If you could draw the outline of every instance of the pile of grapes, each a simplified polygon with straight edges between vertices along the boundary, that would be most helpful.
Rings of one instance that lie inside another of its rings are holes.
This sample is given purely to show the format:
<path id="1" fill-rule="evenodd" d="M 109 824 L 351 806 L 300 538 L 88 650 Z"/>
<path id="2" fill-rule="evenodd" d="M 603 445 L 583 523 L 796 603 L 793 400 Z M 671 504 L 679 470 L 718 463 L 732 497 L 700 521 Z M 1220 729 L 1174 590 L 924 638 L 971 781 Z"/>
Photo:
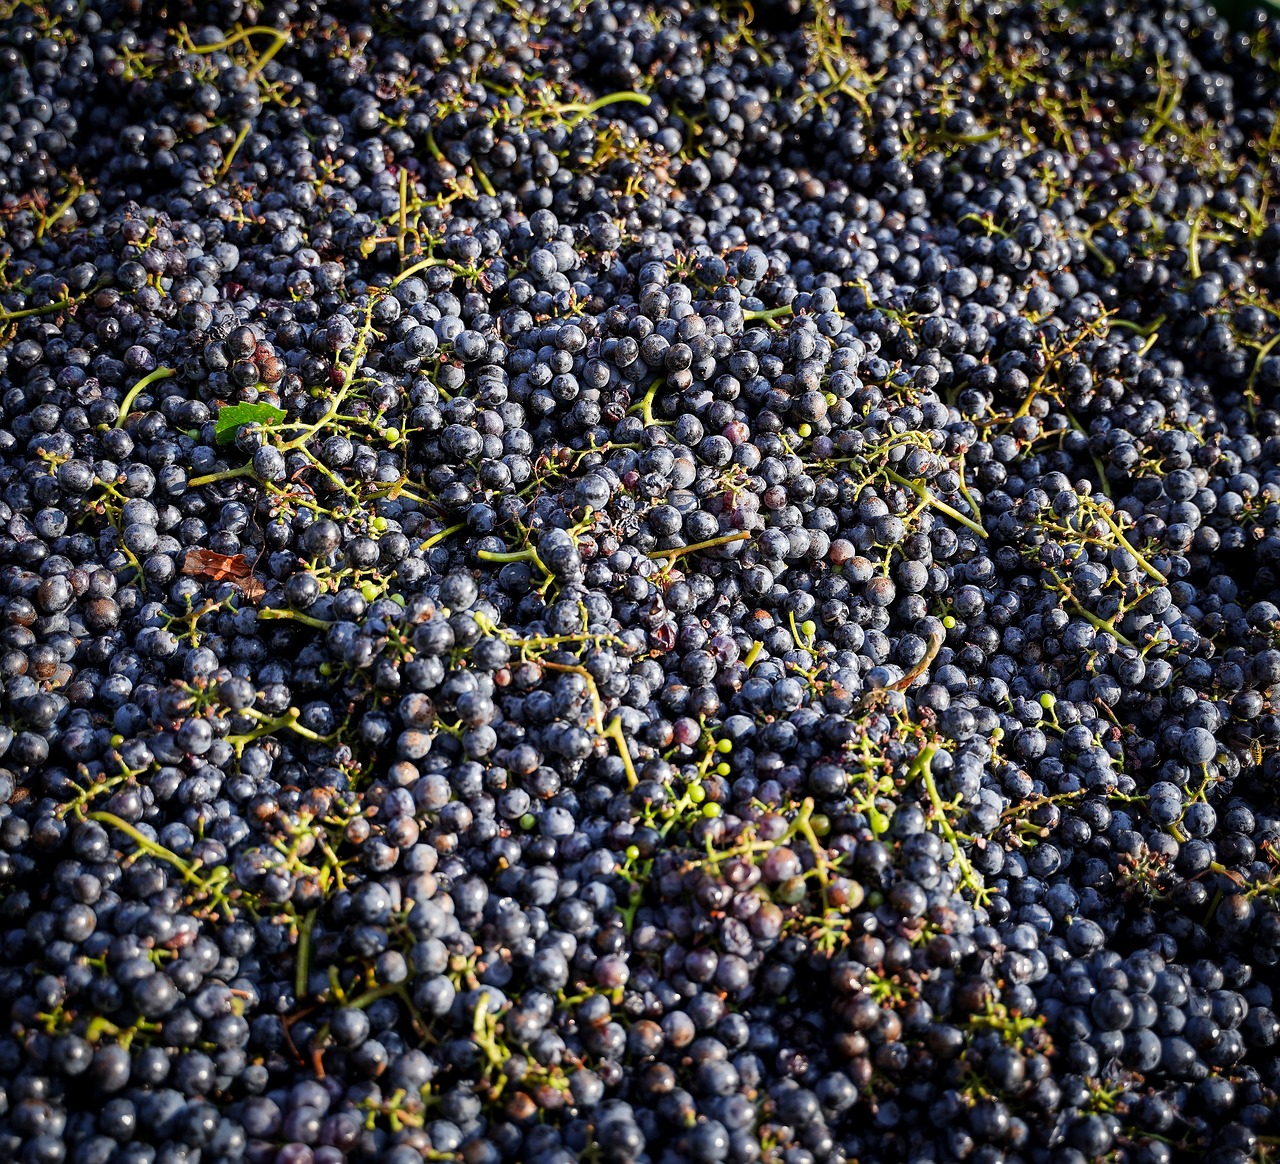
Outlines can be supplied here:
<path id="1" fill-rule="evenodd" d="M 0 3 L 0 1159 L 18 1164 L 1157 1164 L 1280 1160 L 1280 10 L 1220 14 L 1200 1 L 817 0 L 6 0 Z"/>

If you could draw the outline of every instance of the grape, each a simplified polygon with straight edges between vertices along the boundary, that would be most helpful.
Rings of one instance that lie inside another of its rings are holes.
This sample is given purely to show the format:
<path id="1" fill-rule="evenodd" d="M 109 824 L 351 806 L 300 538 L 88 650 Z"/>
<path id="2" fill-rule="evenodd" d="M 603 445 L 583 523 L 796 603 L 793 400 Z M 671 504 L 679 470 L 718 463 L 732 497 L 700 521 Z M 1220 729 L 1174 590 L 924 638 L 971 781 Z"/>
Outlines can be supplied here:
<path id="1" fill-rule="evenodd" d="M 694 6 L 427 4 L 321 12 L 216 1 L 198 14 L 56 0 L 0 22 L 0 847 L 0 1155 L 22 1161 L 742 1162 L 1251 1158 L 1275 1138 L 1280 732 L 1280 369 L 1271 132 L 1280 20 L 1188 4 L 1044 7 L 774 3 L 741 12 Z"/>

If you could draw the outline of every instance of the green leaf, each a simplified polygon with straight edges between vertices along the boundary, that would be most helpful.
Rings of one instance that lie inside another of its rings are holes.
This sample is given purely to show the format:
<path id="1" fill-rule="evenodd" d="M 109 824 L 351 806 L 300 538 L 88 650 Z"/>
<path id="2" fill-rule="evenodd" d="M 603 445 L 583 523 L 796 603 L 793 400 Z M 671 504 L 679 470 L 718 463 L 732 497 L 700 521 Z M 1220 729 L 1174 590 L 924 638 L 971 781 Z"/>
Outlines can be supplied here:
<path id="1" fill-rule="evenodd" d="M 1216 0 L 1214 6 L 1220 15 L 1236 30 L 1242 30 L 1248 28 L 1248 21 L 1254 11 L 1260 9 L 1273 11 L 1280 7 L 1280 0 Z"/>
<path id="2" fill-rule="evenodd" d="M 243 426 L 254 423 L 269 427 L 282 421 L 287 414 L 284 410 L 268 403 L 241 403 L 221 408 L 217 413 L 215 432 L 217 443 L 223 444 L 231 442 Z"/>

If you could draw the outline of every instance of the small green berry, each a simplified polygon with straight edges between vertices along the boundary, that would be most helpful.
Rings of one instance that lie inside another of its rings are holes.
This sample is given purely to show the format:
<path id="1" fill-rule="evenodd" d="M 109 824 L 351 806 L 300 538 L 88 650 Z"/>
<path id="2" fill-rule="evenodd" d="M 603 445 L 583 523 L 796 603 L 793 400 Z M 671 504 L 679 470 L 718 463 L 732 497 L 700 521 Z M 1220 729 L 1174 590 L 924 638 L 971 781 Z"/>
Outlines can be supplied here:
<path id="1" fill-rule="evenodd" d="M 790 905 L 798 904 L 805 897 L 805 884 L 802 876 L 794 876 L 783 881 L 774 892 L 775 900 L 783 904 Z"/>

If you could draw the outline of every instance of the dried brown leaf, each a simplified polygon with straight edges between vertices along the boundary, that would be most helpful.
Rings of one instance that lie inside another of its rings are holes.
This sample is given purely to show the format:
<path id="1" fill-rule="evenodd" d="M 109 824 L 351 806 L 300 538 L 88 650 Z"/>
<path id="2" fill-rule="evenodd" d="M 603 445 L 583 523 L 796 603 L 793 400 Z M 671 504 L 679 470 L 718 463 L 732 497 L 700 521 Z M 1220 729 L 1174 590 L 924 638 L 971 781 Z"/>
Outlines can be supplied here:
<path id="1" fill-rule="evenodd" d="M 255 601 L 265 595 L 265 587 L 253 574 L 251 566 L 244 555 L 226 555 L 204 549 L 193 549 L 188 552 L 182 568 L 185 575 L 213 581 L 229 581 L 237 585 L 248 600 Z"/>

